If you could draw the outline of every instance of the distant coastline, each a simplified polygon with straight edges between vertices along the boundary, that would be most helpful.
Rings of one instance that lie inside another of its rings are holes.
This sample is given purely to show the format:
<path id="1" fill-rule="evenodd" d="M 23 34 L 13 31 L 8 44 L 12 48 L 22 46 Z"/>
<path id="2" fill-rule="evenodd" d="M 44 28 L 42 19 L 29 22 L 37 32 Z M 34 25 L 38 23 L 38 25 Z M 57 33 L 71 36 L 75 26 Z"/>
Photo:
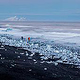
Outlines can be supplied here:
<path id="1" fill-rule="evenodd" d="M 13 24 L 17 25 L 21 24 L 19 25 L 24 24 L 32 26 L 37 26 L 35 25 L 44 26 L 49 26 L 58 25 L 56 24 L 61 25 L 62 24 L 63 26 L 63 22 L 65 24 L 69 24 L 67 23 L 72 24 L 80 24 L 80 22 L 78 21 L 4 21 L 0 20 L 0 25 L 10 24 L 13 25 Z"/>

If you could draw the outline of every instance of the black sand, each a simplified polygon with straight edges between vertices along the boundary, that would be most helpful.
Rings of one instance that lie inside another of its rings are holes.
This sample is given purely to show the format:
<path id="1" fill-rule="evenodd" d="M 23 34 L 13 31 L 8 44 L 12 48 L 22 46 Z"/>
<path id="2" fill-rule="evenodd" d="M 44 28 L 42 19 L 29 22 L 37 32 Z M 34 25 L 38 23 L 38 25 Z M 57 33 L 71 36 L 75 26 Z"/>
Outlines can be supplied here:
<path id="1" fill-rule="evenodd" d="M 57 66 L 53 64 L 49 64 L 45 62 L 46 63 L 40 63 L 43 61 L 40 59 L 40 55 L 37 53 L 35 53 L 35 55 L 31 57 L 30 58 L 30 54 L 33 54 L 29 51 L 25 50 L 24 50 L 20 48 L 9 46 L 5 45 L 1 46 L 2 45 L 0 42 L 0 80 L 80 80 L 80 69 L 74 68 L 74 66 L 73 65 L 69 65 L 59 64 Z M 29 56 L 26 56 L 26 51 L 29 53 Z M 20 53 L 24 53 L 25 54 L 20 54 Z"/>

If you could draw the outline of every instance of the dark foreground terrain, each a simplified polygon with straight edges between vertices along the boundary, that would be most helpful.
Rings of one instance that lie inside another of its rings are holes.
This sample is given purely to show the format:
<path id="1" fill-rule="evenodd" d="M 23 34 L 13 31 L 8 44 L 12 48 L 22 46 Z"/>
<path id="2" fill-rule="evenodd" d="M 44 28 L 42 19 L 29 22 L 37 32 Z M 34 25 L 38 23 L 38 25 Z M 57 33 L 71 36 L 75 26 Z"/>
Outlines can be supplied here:
<path id="1" fill-rule="evenodd" d="M 0 80 L 80 80 L 80 69 L 74 68 L 74 66 L 73 65 L 69 65 L 59 64 L 57 66 L 51 63 L 47 63 L 40 59 L 40 55 L 37 53 L 35 53 L 32 57 L 31 55 L 32 53 L 30 51 L 21 49 L 21 48 L 14 47 L 5 45 L 2 45 L 0 42 Z"/>

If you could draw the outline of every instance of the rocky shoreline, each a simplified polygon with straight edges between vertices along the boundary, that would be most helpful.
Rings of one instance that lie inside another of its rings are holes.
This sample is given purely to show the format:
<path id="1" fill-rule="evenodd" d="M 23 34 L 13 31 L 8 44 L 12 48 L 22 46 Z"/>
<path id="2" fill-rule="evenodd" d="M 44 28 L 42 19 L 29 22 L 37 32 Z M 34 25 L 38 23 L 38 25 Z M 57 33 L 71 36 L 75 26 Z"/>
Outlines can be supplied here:
<path id="1" fill-rule="evenodd" d="M 74 68 L 74 66 L 73 65 L 63 64 L 58 64 L 58 65 L 51 63 L 49 63 L 51 60 L 48 61 L 48 63 L 40 58 L 42 56 L 38 54 L 40 53 L 31 53 L 30 51 L 22 49 L 22 48 L 11 46 L 6 45 L 2 45 L 2 43 L 0 43 L 0 80 L 80 80 L 80 69 Z"/>

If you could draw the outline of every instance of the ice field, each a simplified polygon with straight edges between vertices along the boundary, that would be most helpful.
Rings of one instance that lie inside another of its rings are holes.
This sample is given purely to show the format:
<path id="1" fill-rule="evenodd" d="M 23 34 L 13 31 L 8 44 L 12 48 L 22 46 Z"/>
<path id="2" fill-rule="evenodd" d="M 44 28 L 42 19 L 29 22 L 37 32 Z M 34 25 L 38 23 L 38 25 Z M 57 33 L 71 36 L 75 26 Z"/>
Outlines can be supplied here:
<path id="1" fill-rule="evenodd" d="M 0 42 L 4 42 L 2 43 L 10 46 L 23 47 L 23 48 L 28 50 L 32 52 L 34 54 L 30 56 L 33 56 L 36 51 L 38 53 L 43 56 L 40 58 L 43 60 L 52 59 L 55 61 L 47 62 L 48 63 L 55 63 L 57 66 L 59 62 L 60 63 L 69 64 L 78 65 L 78 69 L 80 66 L 79 67 L 80 63 L 80 27 L 79 29 L 80 24 L 78 23 L 53 23 L 53 25 L 48 25 L 50 24 L 46 25 L 24 25 L 16 24 L 18 25 L 12 24 L 8 24 L 0 25 Z M 30 37 L 31 39 L 30 43 L 29 41 L 28 43 L 26 39 L 27 38 Z M 24 38 L 24 40 L 21 40 L 21 36 L 25 37 Z"/>

